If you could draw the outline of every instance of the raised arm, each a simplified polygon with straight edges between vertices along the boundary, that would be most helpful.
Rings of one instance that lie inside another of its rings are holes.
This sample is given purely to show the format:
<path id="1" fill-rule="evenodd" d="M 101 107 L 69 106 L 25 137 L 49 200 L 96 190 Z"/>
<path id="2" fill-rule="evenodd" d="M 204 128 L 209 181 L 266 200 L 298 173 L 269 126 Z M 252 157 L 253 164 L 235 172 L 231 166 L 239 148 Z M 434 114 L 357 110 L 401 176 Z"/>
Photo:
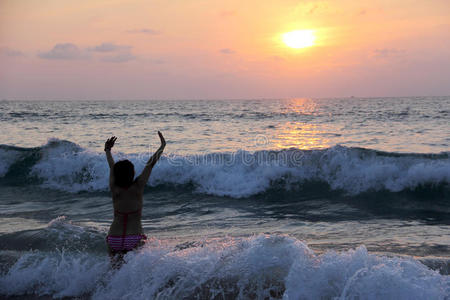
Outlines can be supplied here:
<path id="1" fill-rule="evenodd" d="M 114 144 L 117 139 L 114 135 L 113 137 L 109 138 L 105 143 L 105 147 L 104 149 L 110 170 L 110 179 L 109 177 L 110 187 L 111 187 L 114 182 L 114 174 L 113 170 L 114 164 L 115 163 L 111 153 L 111 149 L 114 145 Z"/>
<path id="2" fill-rule="evenodd" d="M 166 145 L 166 142 L 161 132 L 159 130 L 158 133 L 161 142 L 161 146 L 159 148 L 147 162 L 142 172 L 137 179 L 139 183 L 142 187 L 144 187 L 148 180 L 150 176 L 152 169 L 157 162 L 161 156 L 163 152 Z"/>

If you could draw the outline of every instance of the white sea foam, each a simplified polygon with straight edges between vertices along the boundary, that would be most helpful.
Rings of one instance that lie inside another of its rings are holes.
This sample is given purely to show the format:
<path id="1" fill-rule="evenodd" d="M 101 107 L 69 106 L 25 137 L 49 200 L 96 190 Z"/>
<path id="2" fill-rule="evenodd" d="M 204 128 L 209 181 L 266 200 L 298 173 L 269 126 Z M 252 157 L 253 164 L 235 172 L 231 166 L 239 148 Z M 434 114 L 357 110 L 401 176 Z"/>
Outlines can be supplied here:
<path id="1" fill-rule="evenodd" d="M 98 282 L 106 272 L 108 268 L 108 259 L 105 257 L 97 257 L 87 254 L 78 254 L 61 252 L 55 253 L 49 253 L 34 251 L 22 255 L 16 263 L 9 269 L 8 273 L 0 278 L 0 294 L 7 295 L 22 295 L 26 294 L 45 295 L 51 295 L 57 298 L 72 296 L 79 296 L 89 292 L 96 288 Z"/>
<path id="2" fill-rule="evenodd" d="M 30 175 L 39 177 L 44 180 L 44 185 L 53 188 L 74 191 L 105 189 L 108 181 L 109 169 L 105 159 L 103 155 L 84 150 L 72 143 L 63 141 L 51 140 L 46 146 L 42 147 L 42 157 L 39 162 L 32 167 Z"/>
<path id="3" fill-rule="evenodd" d="M 190 244 L 187 248 L 175 246 L 171 241 L 150 240 L 143 249 L 125 256 L 126 263 L 118 270 L 111 270 L 107 257 L 88 254 L 57 252 L 58 253 L 31 252 L 24 254 L 0 279 L 0 295 L 22 295 L 28 293 L 58 297 L 90 295 L 94 299 L 179 299 L 185 297 L 213 298 L 218 295 L 241 299 L 263 299 L 271 297 L 289 299 L 445 299 L 450 296 L 450 276 L 442 275 L 411 258 L 387 257 L 369 254 L 364 246 L 342 253 L 328 252 L 321 255 L 316 254 L 302 242 L 291 237 L 275 235 L 260 235 L 247 238 L 230 238 L 206 240 Z"/>
<path id="4" fill-rule="evenodd" d="M 324 150 L 303 151 L 297 150 L 248 152 L 240 151 L 230 154 L 211 154 L 203 156 L 173 156 L 163 157 L 154 168 L 149 185 L 170 184 L 193 184 L 199 192 L 222 196 L 244 197 L 263 192 L 274 186 L 288 189 L 294 186 L 310 181 L 326 182 L 332 189 L 345 191 L 350 194 L 357 194 L 362 192 L 386 190 L 396 192 L 406 189 L 413 189 L 422 185 L 450 184 L 450 159 L 447 153 L 436 157 L 416 155 L 398 155 L 378 153 L 374 151 L 337 146 Z M 83 191 L 107 190 L 109 171 L 104 154 L 84 150 L 73 144 L 67 142 L 43 147 L 41 160 L 33 166 L 31 174 L 42 179 L 45 186 L 74 192 Z M 141 154 L 127 155 L 116 154 L 116 158 L 127 158 L 134 162 L 138 175 L 148 157 Z"/>

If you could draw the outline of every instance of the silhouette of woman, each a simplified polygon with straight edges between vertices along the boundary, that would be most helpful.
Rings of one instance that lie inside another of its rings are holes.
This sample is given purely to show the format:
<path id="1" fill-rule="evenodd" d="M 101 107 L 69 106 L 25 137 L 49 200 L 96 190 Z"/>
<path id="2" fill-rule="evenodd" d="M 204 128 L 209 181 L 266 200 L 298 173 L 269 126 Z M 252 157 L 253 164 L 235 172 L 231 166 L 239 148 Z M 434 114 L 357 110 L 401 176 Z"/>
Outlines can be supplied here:
<path id="1" fill-rule="evenodd" d="M 159 159 L 163 152 L 166 144 L 165 140 L 162 134 L 158 131 L 161 145 L 157 151 L 149 159 L 140 175 L 134 179 L 135 172 L 133 164 L 128 160 L 123 160 L 115 163 L 111 153 L 112 148 L 117 139 L 114 135 L 105 142 L 105 151 L 110 170 L 109 184 L 112 195 L 114 214 L 114 219 L 110 227 L 106 240 L 111 258 L 114 266 L 120 266 L 123 261 L 123 255 L 129 251 L 134 249 L 143 244 L 146 237 L 143 231 L 141 220 L 141 215 L 143 203 L 143 196 L 144 188 L 150 176 L 152 169 Z"/>

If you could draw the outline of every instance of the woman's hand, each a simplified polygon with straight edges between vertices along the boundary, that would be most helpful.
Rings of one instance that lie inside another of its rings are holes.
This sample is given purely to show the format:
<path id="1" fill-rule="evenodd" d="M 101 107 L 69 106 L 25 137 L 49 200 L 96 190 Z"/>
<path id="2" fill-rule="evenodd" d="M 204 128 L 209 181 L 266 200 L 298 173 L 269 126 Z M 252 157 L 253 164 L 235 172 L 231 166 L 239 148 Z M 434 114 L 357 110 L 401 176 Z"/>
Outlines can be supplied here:
<path id="1" fill-rule="evenodd" d="M 117 139 L 118 138 L 114 136 L 110 138 L 105 142 L 105 146 L 104 150 L 106 151 L 110 151 L 112 147 L 113 147 L 115 142 Z"/>
<path id="2" fill-rule="evenodd" d="M 161 143 L 161 148 L 165 148 L 166 144 L 166 142 L 161 132 L 159 130 L 158 133 Z"/>

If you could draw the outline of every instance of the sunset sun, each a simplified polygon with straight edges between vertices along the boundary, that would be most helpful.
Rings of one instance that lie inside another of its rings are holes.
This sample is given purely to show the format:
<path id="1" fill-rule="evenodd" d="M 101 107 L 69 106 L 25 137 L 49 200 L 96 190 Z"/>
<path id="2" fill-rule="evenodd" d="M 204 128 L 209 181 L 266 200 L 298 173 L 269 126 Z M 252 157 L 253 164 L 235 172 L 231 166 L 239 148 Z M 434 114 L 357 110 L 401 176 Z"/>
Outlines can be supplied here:
<path id="1" fill-rule="evenodd" d="M 312 30 L 296 30 L 294 31 L 288 32 L 283 34 L 282 37 L 283 42 L 289 47 L 294 48 L 296 49 L 309 47 L 314 45 L 315 38 L 314 31 Z"/>

